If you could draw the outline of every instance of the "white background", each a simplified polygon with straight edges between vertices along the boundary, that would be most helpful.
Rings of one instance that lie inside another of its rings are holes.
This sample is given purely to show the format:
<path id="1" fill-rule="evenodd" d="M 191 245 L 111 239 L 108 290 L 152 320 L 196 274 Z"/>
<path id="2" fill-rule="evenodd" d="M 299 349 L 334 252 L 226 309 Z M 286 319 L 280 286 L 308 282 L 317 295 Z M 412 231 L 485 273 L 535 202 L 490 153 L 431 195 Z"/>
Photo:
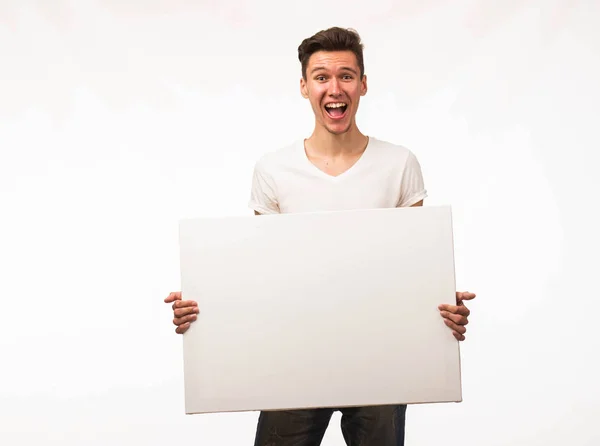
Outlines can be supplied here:
<path id="1" fill-rule="evenodd" d="M 370 89 L 359 110 L 358 122 L 362 132 L 410 147 L 421 162 L 429 195 L 425 205 L 451 204 L 454 208 L 458 289 L 477 292 L 467 339 L 462 345 L 464 403 L 410 406 L 407 415 L 407 445 L 599 445 L 597 424 L 600 414 L 598 303 L 598 163 L 600 108 L 600 2 L 593 0 L 428 1 L 322 2 L 140 0 L 0 1 L 0 353 L 0 443 L 4 445 L 47 444 L 69 445 L 252 445 L 257 413 L 184 416 L 181 338 L 175 333 L 165 295 L 179 287 L 178 220 L 183 217 L 251 214 L 247 206 L 253 164 L 261 154 L 310 134 L 313 122 L 310 106 L 299 94 L 300 69 L 296 51 L 301 39 L 332 25 L 357 28 L 366 43 L 365 60 Z M 335 415 L 322 445 L 344 445 Z"/>

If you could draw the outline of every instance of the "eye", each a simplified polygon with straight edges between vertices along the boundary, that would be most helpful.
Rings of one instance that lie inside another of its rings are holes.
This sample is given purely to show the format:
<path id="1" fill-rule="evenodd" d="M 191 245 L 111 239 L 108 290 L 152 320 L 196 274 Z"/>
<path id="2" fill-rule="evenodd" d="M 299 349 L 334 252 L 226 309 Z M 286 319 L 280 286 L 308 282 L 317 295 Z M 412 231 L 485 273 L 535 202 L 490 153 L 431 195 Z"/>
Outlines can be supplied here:
<path id="1" fill-rule="evenodd" d="M 316 77 L 316 80 L 320 81 L 324 81 L 325 79 L 326 78 L 322 75 L 320 75 Z"/>
<path id="2" fill-rule="evenodd" d="M 343 79 L 347 80 L 351 80 L 354 78 L 350 75 L 345 75 L 344 74 Z"/>

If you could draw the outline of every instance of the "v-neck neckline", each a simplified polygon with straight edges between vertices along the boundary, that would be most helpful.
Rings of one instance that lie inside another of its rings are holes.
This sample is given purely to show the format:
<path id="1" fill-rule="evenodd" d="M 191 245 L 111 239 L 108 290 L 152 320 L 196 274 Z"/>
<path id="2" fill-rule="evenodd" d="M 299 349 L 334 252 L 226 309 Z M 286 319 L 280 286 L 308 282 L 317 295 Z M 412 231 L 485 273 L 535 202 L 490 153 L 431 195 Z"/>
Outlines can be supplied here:
<path id="1" fill-rule="evenodd" d="M 307 165 L 321 177 L 333 182 L 338 181 L 348 176 L 359 168 L 361 164 L 365 162 L 364 160 L 370 151 L 370 147 L 373 139 L 367 135 L 367 143 L 363 152 L 353 164 L 340 174 L 335 176 L 327 173 L 312 162 L 307 155 L 305 143 L 306 143 L 306 138 L 299 141 L 300 153 Z"/>

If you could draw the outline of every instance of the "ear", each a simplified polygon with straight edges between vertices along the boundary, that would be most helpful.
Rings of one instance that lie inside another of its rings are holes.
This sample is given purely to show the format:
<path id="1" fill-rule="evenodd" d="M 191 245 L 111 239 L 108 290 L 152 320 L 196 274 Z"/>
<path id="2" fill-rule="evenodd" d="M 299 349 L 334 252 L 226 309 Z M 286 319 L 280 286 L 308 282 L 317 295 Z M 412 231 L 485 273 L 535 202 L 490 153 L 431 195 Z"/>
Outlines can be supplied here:
<path id="1" fill-rule="evenodd" d="M 365 96 L 368 90 L 367 83 L 367 76 L 365 75 L 363 75 L 361 82 L 361 96 Z"/>
<path id="2" fill-rule="evenodd" d="M 302 77 L 300 80 L 300 90 L 302 95 L 305 99 L 308 98 L 307 84 L 304 78 Z"/>

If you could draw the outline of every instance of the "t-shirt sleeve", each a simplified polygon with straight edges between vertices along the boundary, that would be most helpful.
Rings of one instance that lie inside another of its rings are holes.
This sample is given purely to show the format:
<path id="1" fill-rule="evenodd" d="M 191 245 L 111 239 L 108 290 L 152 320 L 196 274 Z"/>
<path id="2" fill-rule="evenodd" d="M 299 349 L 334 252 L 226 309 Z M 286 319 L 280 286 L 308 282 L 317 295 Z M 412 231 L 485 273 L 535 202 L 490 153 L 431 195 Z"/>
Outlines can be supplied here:
<path id="1" fill-rule="evenodd" d="M 249 205 L 250 208 L 261 214 L 275 214 L 280 213 L 279 205 L 276 192 L 276 185 L 272 177 L 267 171 L 264 160 L 260 159 L 256 164 L 254 168 Z"/>
<path id="2" fill-rule="evenodd" d="M 424 182 L 421 167 L 415 155 L 411 152 L 409 152 L 401 181 L 400 192 L 400 196 L 397 207 L 407 207 L 411 206 L 427 197 L 427 192 L 424 186 Z"/>

